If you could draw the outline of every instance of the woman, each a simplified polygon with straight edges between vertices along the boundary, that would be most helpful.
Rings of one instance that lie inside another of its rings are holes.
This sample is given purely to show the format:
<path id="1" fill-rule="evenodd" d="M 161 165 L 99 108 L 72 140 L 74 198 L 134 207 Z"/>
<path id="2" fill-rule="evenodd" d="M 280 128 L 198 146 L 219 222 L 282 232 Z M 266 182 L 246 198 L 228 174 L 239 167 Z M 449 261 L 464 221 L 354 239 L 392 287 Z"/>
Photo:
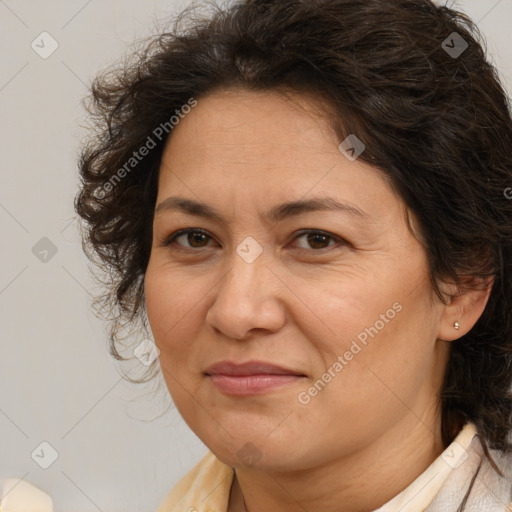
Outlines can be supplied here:
<path id="1" fill-rule="evenodd" d="M 85 222 L 84 245 L 90 257 L 109 273 L 111 283 L 101 304 L 112 308 L 111 354 L 120 359 L 116 346 L 128 326 L 150 327 L 158 350 L 146 343 L 142 352 L 154 376 L 159 364 L 172 400 L 189 426 L 211 451 L 167 496 L 158 511 L 279 512 L 311 511 L 503 511 L 512 508 L 512 314 L 512 204 L 506 191 L 512 184 L 512 124 L 506 97 L 492 66 L 486 62 L 476 27 L 463 15 L 425 0 L 320 0 L 315 2 L 262 0 L 233 3 L 202 18 L 187 10 L 173 30 L 154 38 L 135 59 L 95 80 L 91 108 L 100 129 L 83 152 L 80 164 L 82 186 L 75 207 Z"/>

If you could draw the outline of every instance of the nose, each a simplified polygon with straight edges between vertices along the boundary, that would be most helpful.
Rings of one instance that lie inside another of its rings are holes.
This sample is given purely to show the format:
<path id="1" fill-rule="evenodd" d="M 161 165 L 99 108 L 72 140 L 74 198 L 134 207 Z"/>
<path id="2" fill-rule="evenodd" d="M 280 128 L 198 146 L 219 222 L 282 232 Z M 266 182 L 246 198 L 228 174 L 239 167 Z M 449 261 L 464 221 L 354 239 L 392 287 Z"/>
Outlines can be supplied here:
<path id="1" fill-rule="evenodd" d="M 245 340 L 256 334 L 273 333 L 282 328 L 286 319 L 285 309 L 282 301 L 285 285 L 267 265 L 262 255 L 255 261 L 251 263 L 246 262 L 236 252 L 229 262 L 230 268 L 221 280 L 214 295 L 214 300 L 206 315 L 206 323 L 223 335 L 232 339 Z"/>

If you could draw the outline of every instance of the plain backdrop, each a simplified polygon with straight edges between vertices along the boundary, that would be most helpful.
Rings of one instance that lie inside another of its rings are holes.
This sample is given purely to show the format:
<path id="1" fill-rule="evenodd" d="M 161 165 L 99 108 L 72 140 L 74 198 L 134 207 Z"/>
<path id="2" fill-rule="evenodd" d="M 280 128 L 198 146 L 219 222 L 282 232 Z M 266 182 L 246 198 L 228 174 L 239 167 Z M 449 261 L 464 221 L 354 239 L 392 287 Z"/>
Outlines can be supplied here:
<path id="1" fill-rule="evenodd" d="M 84 135 L 84 112 L 81 103 L 95 74 L 123 55 L 130 43 L 155 31 L 155 20 L 166 19 L 189 3 L 166 0 L 0 0 L 1 73 L 0 78 L 0 160 L 2 183 L 0 189 L 1 263 L 0 272 L 0 480 L 7 477 L 24 478 L 52 495 L 56 512 L 153 512 L 180 477 L 193 467 L 207 450 L 176 413 L 160 380 L 148 385 L 134 385 L 122 380 L 117 364 L 108 356 L 105 326 L 90 312 L 92 282 L 81 247 L 72 202 L 77 189 L 77 153 Z M 452 3 L 475 19 L 487 39 L 489 51 L 510 94 L 512 87 L 511 29 L 512 0 L 462 0 Z M 51 465 L 44 470 L 34 454 L 43 450 Z M 58 45 L 55 51 L 46 58 L 41 57 Z"/>

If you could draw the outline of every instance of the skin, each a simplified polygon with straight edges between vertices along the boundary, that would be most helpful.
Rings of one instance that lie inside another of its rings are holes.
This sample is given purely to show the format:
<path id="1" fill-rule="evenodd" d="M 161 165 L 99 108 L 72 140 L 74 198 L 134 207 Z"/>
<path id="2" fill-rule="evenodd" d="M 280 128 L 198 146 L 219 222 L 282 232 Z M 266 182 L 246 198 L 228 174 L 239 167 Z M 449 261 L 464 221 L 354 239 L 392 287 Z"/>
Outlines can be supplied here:
<path id="1" fill-rule="evenodd" d="M 445 289 L 454 295 L 445 306 L 432 290 L 424 247 L 407 224 L 405 205 L 379 170 L 359 160 L 351 161 L 338 150 L 340 141 L 322 114 L 322 104 L 313 97 L 233 89 L 214 92 L 198 100 L 198 104 L 174 129 L 163 154 L 156 205 L 173 195 L 207 203 L 225 218 L 224 222 L 167 209 L 155 213 L 152 251 L 145 278 L 145 295 L 149 322 L 160 353 L 160 364 L 170 394 L 184 420 L 220 460 L 237 469 L 228 510 L 258 512 L 334 511 L 355 512 L 374 510 L 394 497 L 422 473 L 442 452 L 440 412 L 436 400 L 441 385 L 451 342 L 466 333 L 482 313 L 489 292 L 470 292 L 458 296 L 448 283 Z M 241 362 L 257 359 L 301 371 L 305 376 L 288 385 L 257 396 L 235 397 L 221 393 L 204 373 L 209 366 L 224 359 Z M 306 405 L 297 400 L 347 351 L 360 332 L 373 325 L 397 302 L 402 308 Z M 364 210 L 365 218 L 342 211 L 314 211 L 270 223 L 263 214 L 282 202 L 326 196 Z M 264 251 L 250 264 L 235 251 L 247 236 L 253 237 Z M 201 228 L 209 233 L 204 239 L 183 236 L 166 246 L 169 236 L 183 228 Z M 236 453 L 250 441 L 262 457 L 251 466 Z M 319 239 L 297 234 L 305 228 L 326 231 L 332 238 Z"/>

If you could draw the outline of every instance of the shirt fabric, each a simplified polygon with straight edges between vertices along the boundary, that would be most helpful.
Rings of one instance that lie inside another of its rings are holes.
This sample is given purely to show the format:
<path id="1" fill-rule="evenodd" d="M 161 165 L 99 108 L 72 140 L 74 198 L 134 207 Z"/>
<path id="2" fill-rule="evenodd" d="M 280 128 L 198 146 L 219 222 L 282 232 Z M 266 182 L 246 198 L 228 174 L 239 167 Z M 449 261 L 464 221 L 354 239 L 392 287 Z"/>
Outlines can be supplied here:
<path id="1" fill-rule="evenodd" d="M 491 456 L 504 475 L 503 478 L 497 474 L 485 456 L 473 423 L 467 423 L 454 440 L 432 464 L 408 486 L 402 492 L 373 512 L 456 512 L 464 497 L 474 476 L 478 472 L 463 512 L 512 512 L 512 454 L 506 455 L 497 450 L 488 450 Z M 156 512 L 227 512 L 230 492 L 234 477 L 234 469 L 220 461 L 211 451 L 188 473 L 183 477 L 167 496 Z"/>
<path id="2" fill-rule="evenodd" d="M 53 512 L 53 502 L 50 496 L 34 485 L 22 479 L 12 478 L 8 478 L 3 481 L 2 492 L 2 498 L 0 502 L 0 512 Z"/>

